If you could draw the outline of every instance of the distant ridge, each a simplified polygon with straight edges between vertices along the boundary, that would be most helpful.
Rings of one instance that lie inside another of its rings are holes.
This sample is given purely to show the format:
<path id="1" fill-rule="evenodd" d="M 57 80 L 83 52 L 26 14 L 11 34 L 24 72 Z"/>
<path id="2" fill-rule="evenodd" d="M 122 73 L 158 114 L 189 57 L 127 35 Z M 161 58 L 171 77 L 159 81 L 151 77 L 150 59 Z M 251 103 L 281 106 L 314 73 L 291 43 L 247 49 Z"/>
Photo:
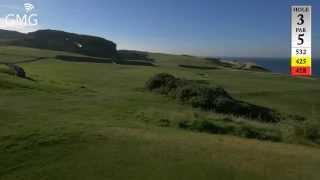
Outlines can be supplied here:
<path id="1" fill-rule="evenodd" d="M 216 65 L 224 67 L 229 68 L 240 70 L 255 71 L 267 72 L 271 72 L 272 71 L 264 67 L 260 66 L 253 62 L 247 61 L 249 62 L 241 62 L 233 60 L 225 60 L 218 58 L 210 57 L 205 58 L 205 59 Z"/>
<path id="2" fill-rule="evenodd" d="M 62 51 L 73 52 L 85 55 L 99 57 L 115 57 L 117 54 L 116 44 L 109 40 L 99 37 L 87 35 L 83 35 L 61 31 L 55 30 L 40 30 L 26 34 L 21 33 L 13 31 L 0 30 L 0 41 L 2 45 L 8 45 L 28 47 L 42 49 Z"/>
<path id="3" fill-rule="evenodd" d="M 14 40 L 19 39 L 26 37 L 26 34 L 21 33 L 16 31 L 12 31 L 4 30 L 0 29 L 0 41 L 10 40 Z"/>
<path id="4" fill-rule="evenodd" d="M 83 55 L 101 58 L 111 58 L 118 61 L 118 63 L 123 62 L 129 63 L 129 61 L 136 63 L 149 64 L 154 61 L 149 56 L 149 52 L 130 50 L 121 50 L 117 51 L 117 45 L 113 42 L 100 37 L 73 33 L 63 31 L 46 29 L 48 30 L 40 30 L 25 34 L 14 31 L 0 30 L 0 45 L 8 46 L 16 46 L 61 51 L 78 53 Z M 251 71 L 270 72 L 270 70 L 258 65 L 254 63 L 249 63 L 234 61 L 224 60 L 219 58 L 207 57 L 206 60 L 219 67 L 241 70 Z M 217 69 L 217 68 L 197 66 L 192 66 L 185 64 L 180 64 L 179 66 L 184 68 Z M 196 57 L 191 55 L 183 54 L 182 57 L 191 58 Z M 66 59 L 70 61 L 70 57 Z"/>

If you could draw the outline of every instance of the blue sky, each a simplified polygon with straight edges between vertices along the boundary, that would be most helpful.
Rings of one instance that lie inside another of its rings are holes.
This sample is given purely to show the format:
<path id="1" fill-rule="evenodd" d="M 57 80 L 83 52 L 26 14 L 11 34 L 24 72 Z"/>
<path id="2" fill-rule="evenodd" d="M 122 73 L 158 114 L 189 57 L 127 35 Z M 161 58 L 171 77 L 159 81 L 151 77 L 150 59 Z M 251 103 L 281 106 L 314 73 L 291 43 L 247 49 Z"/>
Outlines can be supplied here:
<path id="1" fill-rule="evenodd" d="M 16 9 L 23 8 L 24 2 L 32 2 L 36 7 L 36 11 L 39 15 L 39 28 L 44 29 L 48 28 L 101 36 L 116 42 L 119 49 L 130 49 L 176 53 L 192 54 L 206 56 L 256 57 L 290 57 L 290 25 L 290 5 L 305 4 L 313 6 L 313 56 L 320 57 L 320 0 L 298 1 L 272 0 L 159 0 L 56 0 L 49 1 L 41 0 L 0 0 L 0 17 Z M 29 31 L 34 29 L 23 29 L 20 31 Z"/>

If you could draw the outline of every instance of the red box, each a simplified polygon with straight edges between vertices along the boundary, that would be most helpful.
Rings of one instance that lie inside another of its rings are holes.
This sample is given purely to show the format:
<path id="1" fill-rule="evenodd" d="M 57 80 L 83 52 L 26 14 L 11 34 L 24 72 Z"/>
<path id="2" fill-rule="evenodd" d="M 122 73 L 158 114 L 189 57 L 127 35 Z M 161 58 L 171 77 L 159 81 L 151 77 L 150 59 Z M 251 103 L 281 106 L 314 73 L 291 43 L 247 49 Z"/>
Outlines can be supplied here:
<path id="1" fill-rule="evenodd" d="M 291 75 L 294 76 L 311 76 L 312 74 L 312 68 L 310 67 L 291 67 Z"/>

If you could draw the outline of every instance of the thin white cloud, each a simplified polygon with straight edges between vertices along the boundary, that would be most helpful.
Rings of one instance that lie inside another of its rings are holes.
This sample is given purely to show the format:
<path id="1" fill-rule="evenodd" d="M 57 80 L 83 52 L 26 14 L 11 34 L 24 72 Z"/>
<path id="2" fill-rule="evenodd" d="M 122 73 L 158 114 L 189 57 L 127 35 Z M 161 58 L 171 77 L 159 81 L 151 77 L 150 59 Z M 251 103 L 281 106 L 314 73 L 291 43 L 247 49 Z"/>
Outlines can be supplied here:
<path id="1" fill-rule="evenodd" d="M 12 5 L 0 5 L 0 8 L 3 9 L 17 10 L 21 10 L 21 7 Z"/>
<path id="2" fill-rule="evenodd" d="M 5 13 L 16 12 L 23 12 L 23 7 L 16 6 L 10 5 L 0 5 L 0 12 L 1 14 Z"/>

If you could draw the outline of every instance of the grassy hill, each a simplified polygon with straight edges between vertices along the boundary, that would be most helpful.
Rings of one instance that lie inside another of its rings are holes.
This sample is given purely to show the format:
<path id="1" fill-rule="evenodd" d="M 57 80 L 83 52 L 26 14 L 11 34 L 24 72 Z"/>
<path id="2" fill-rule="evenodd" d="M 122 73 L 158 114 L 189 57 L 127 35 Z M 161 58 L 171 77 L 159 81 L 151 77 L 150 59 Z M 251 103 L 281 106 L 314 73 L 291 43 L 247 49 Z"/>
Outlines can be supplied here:
<path id="1" fill-rule="evenodd" d="M 13 40 L 20 39 L 25 37 L 25 34 L 19 32 L 13 31 L 4 30 L 0 29 L 0 41 L 4 41 Z"/>
<path id="2" fill-rule="evenodd" d="M 49 50 L 53 50 L 77 53 L 90 56 L 103 57 L 114 57 L 117 55 L 116 44 L 113 42 L 100 37 L 72 33 L 56 30 L 40 30 L 32 32 L 26 34 L 20 33 L 13 31 L 0 30 L 0 45 L 7 45 L 24 47 L 44 49 Z"/>
<path id="3" fill-rule="evenodd" d="M 289 126 L 291 121 L 275 124 L 254 122 L 248 119 L 210 112 L 206 112 L 178 102 L 171 98 L 144 90 L 145 82 L 157 73 L 170 73 L 174 76 L 221 86 L 233 96 L 241 100 L 275 109 L 282 113 L 303 116 L 309 121 L 317 123 L 320 118 L 320 86 L 319 79 L 294 78 L 284 75 L 277 75 L 270 73 L 233 70 L 218 66 L 203 58 L 154 53 L 149 53 L 147 58 L 153 60 L 154 67 L 141 64 L 98 63 L 94 61 L 68 61 L 56 58 L 62 56 L 85 57 L 73 53 L 13 47 L 0 47 L 0 62 L 11 62 L 23 67 L 33 81 L 16 77 L 6 73 L 6 66 L 0 64 L 0 179 L 144 179 L 242 179 L 246 180 L 255 179 L 297 179 L 316 180 L 320 175 L 318 168 L 320 164 L 320 149 L 316 142 L 307 141 L 293 126 Z M 178 127 L 180 121 L 205 119 L 214 123 L 218 122 L 224 126 L 228 124 L 235 124 L 277 133 L 286 140 L 280 143 L 243 138 L 230 135 L 221 135 L 184 130 Z M 194 68 L 199 67 L 217 67 L 212 69 Z"/>

